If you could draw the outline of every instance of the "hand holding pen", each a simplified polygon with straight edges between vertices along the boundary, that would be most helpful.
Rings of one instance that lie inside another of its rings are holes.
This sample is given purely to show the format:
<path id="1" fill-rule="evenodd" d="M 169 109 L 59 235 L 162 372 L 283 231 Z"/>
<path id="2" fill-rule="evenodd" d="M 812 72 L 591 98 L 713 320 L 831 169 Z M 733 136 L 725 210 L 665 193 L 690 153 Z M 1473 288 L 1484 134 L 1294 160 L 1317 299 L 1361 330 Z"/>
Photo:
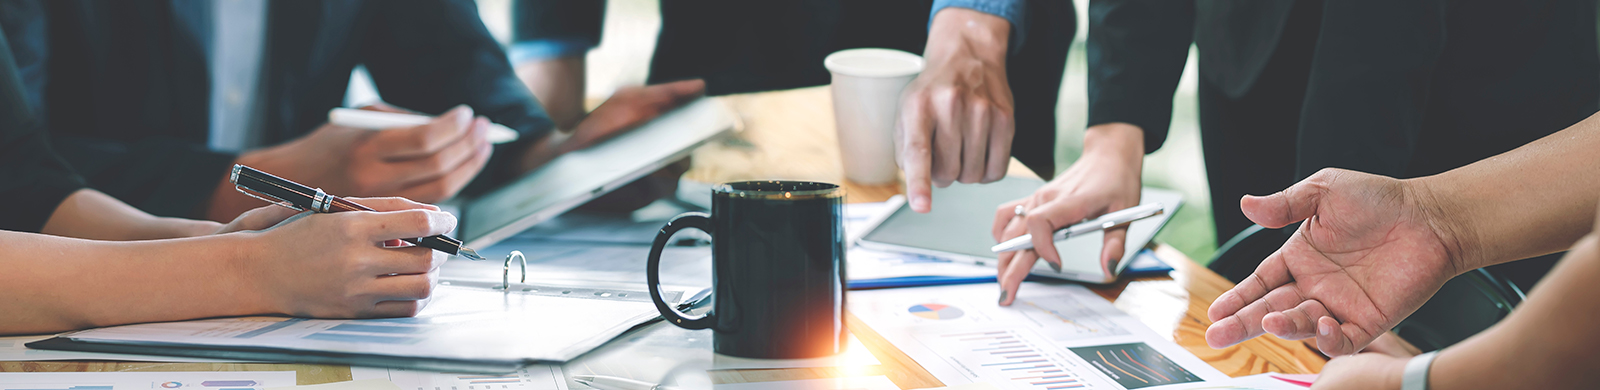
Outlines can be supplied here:
<path id="1" fill-rule="evenodd" d="M 325 193 L 320 189 L 312 188 L 242 165 L 236 164 L 230 174 L 230 180 L 241 193 L 294 210 L 327 213 L 350 211 L 376 211 L 371 208 L 340 197 Z M 403 240 L 409 243 L 474 260 L 485 260 L 472 249 L 464 246 L 459 240 L 440 234 L 419 238 L 407 238 Z"/>

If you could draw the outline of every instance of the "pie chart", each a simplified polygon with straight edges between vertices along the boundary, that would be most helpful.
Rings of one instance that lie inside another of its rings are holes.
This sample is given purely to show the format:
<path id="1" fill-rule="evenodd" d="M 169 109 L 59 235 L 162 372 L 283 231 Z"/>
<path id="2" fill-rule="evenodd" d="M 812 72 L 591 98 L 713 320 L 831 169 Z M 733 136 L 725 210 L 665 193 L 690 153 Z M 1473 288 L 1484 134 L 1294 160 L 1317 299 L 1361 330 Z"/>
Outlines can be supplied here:
<path id="1" fill-rule="evenodd" d="M 946 320 L 959 318 L 963 316 L 964 312 L 957 307 L 941 304 L 928 303 L 911 306 L 907 311 L 911 314 L 920 317 L 935 320 Z"/>

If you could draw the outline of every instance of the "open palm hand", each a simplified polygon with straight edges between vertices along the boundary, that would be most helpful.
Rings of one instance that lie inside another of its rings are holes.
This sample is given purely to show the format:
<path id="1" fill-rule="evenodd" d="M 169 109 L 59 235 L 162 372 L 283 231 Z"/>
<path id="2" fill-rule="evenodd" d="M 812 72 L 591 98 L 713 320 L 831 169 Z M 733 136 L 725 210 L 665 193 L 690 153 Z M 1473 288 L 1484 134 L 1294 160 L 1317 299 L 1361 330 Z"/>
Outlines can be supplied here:
<path id="1" fill-rule="evenodd" d="M 1305 220 L 1283 247 L 1263 261 L 1255 272 L 1215 301 L 1207 314 L 1214 322 L 1207 331 L 1208 345 L 1221 348 L 1269 332 L 1289 340 L 1315 337 L 1320 351 L 1331 356 L 1354 354 L 1417 309 L 1451 277 L 1465 271 L 1451 254 L 1453 246 L 1420 201 L 1426 195 L 1396 179 L 1341 170 L 1326 169 L 1280 193 L 1264 197 L 1247 197 L 1240 202 L 1248 218 L 1271 229 Z"/>

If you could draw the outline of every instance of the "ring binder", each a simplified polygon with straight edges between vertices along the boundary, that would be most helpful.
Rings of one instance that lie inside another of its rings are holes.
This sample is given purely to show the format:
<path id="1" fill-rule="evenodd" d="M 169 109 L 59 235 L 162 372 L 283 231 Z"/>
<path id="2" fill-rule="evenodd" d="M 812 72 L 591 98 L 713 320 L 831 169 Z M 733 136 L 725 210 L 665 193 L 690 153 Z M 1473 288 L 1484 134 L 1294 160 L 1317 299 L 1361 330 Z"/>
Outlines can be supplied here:
<path id="1" fill-rule="evenodd" d="M 518 283 L 525 283 L 527 275 L 527 263 L 524 255 L 521 251 L 514 250 L 507 256 L 503 265 L 502 284 L 500 287 L 501 290 L 509 291 L 509 282 L 510 266 L 513 259 L 517 259 L 520 261 L 521 277 Z"/>

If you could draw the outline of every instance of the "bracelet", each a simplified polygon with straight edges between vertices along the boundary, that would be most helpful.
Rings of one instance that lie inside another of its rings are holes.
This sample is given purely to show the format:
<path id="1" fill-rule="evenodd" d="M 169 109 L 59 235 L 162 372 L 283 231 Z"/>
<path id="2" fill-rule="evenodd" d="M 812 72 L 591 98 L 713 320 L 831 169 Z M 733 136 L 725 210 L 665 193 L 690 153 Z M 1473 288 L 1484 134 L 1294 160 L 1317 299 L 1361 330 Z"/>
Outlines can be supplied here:
<path id="1" fill-rule="evenodd" d="M 1431 365 L 1436 356 L 1439 351 L 1432 351 L 1416 356 L 1410 359 L 1405 365 L 1402 380 L 1402 390 L 1428 390 L 1428 376 Z"/>

